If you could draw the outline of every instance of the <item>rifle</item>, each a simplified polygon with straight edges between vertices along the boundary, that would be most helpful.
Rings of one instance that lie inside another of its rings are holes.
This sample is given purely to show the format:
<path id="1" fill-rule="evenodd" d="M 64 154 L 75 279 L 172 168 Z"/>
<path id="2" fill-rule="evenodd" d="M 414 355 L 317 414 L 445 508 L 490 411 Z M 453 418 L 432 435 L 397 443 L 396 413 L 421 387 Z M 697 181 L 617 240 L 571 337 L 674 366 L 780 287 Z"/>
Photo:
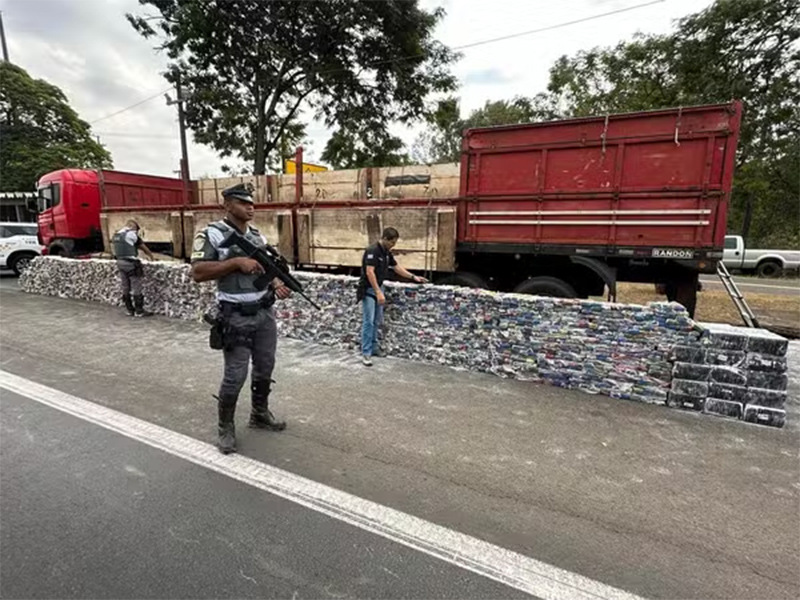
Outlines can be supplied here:
<path id="1" fill-rule="evenodd" d="M 236 246 L 249 257 L 257 261 L 264 270 L 264 274 L 255 279 L 254 286 L 259 290 L 263 290 L 276 278 L 280 279 L 287 287 L 301 296 L 318 310 L 322 309 L 305 294 L 301 283 L 290 273 L 287 262 L 274 247 L 267 245 L 262 247 L 255 244 L 242 235 L 235 231 L 231 231 L 219 246 L 221 248 Z"/>

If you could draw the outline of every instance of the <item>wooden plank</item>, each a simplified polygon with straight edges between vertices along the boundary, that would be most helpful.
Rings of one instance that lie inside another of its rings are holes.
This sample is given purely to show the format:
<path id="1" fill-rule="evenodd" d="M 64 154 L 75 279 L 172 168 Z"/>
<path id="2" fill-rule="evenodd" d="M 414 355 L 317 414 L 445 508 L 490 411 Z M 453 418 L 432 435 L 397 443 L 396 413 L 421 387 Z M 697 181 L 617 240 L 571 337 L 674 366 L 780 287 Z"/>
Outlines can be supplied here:
<path id="1" fill-rule="evenodd" d="M 421 198 L 441 198 L 458 197 L 460 184 L 460 166 L 457 162 L 431 165 L 408 165 L 397 167 L 385 167 L 373 170 L 374 184 L 376 191 L 375 197 L 382 199 Z M 428 183 L 396 185 L 386 185 L 408 176 L 429 177 Z"/>
<path id="2" fill-rule="evenodd" d="M 173 245 L 173 252 L 179 254 L 183 241 L 179 220 L 176 228 L 171 215 L 180 213 L 160 211 L 137 211 L 133 213 L 126 211 L 102 211 L 101 216 L 101 227 L 104 223 L 107 229 L 103 231 L 104 241 L 104 247 L 107 252 L 111 252 L 110 239 L 115 232 L 123 228 L 129 220 L 134 219 L 139 225 L 145 243 L 168 243 Z M 106 248 L 106 239 L 110 241 Z"/>
<path id="3" fill-rule="evenodd" d="M 364 197 L 365 189 L 362 169 L 351 169 L 346 170 L 319 172 L 303 172 L 303 202 L 318 204 L 323 204 L 327 202 L 336 202 L 356 200 Z"/>
<path id="4" fill-rule="evenodd" d="M 301 234 L 300 243 L 301 247 L 308 243 L 309 252 L 301 257 L 301 263 L 310 264 L 352 266 L 360 266 L 362 253 L 365 247 L 379 239 L 384 227 L 396 227 L 400 233 L 400 239 L 395 249 L 397 255 L 403 257 L 407 268 L 424 270 L 433 267 L 436 263 L 438 242 L 437 223 L 437 209 L 426 207 L 365 209 L 361 208 L 320 208 L 300 210 Z M 303 227 L 308 227 L 310 231 L 308 242 L 303 237 Z"/>
<path id="5" fill-rule="evenodd" d="M 276 212 L 277 219 L 278 241 L 276 245 L 277 249 L 285 259 L 291 263 L 294 262 L 293 233 L 293 223 L 291 211 L 285 210 Z"/>
<path id="6" fill-rule="evenodd" d="M 455 271 L 455 265 L 456 231 L 457 225 L 456 210 L 453 208 L 445 208 L 438 211 L 437 249 L 435 265 L 435 270 L 443 272 L 451 272 Z"/>
<path id="7" fill-rule="evenodd" d="M 188 244 L 189 247 L 187 252 L 187 243 L 183 236 L 182 215 L 180 211 L 174 211 L 169 213 L 169 222 L 171 229 L 171 234 L 173 246 L 173 253 L 175 258 L 182 258 L 190 256 L 191 248 L 190 249 L 191 243 Z"/>
<path id="8" fill-rule="evenodd" d="M 298 262 L 304 264 L 310 264 L 311 260 L 311 245 L 310 216 L 308 211 L 298 211 L 297 219 L 298 225 Z"/>
<path id="9" fill-rule="evenodd" d="M 108 254 L 112 254 L 111 239 L 112 234 L 109 228 L 109 223 L 108 216 L 104 213 L 101 212 L 100 218 L 103 241 L 104 252 Z"/>

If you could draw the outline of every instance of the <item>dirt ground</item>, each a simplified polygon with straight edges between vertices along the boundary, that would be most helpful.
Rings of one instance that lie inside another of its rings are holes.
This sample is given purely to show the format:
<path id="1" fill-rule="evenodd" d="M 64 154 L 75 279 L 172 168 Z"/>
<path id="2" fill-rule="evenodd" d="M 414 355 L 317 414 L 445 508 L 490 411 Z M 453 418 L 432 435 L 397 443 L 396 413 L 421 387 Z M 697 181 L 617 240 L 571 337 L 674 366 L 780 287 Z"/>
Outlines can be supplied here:
<path id="1" fill-rule="evenodd" d="M 744 293 L 745 298 L 762 326 L 772 327 L 794 331 L 800 338 L 800 295 L 779 295 L 748 292 Z M 741 325 L 742 320 L 731 299 L 724 290 L 705 290 L 699 293 L 696 317 L 697 321 L 720 322 Z M 644 304 L 655 301 L 665 301 L 665 296 L 656 294 L 652 284 L 619 283 L 618 288 L 618 301 L 629 303 Z"/>

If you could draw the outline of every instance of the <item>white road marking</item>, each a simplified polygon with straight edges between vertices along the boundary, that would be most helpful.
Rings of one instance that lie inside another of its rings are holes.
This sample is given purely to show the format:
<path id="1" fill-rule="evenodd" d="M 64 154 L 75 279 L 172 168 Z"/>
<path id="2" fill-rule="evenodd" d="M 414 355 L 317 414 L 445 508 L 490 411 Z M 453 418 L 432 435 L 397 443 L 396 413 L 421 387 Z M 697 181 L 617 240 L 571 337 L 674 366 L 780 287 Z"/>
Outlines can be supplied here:
<path id="1" fill-rule="evenodd" d="M 212 445 L 94 403 L 0 370 L 0 387 L 19 395 L 49 406 L 191 462 L 367 531 L 543 599 L 563 600 L 582 599 L 636 599 L 635 595 L 464 534 L 299 476 L 283 470 L 237 454 L 224 456 Z"/>

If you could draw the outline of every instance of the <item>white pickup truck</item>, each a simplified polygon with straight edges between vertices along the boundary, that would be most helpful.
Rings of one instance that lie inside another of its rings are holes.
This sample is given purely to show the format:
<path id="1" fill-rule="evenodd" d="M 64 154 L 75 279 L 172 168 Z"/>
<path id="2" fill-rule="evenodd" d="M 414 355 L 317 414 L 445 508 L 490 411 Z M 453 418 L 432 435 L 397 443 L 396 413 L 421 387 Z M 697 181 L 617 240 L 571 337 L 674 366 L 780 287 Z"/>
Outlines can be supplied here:
<path id="1" fill-rule="evenodd" d="M 743 238 L 737 235 L 725 236 L 723 262 L 727 269 L 732 271 L 753 272 L 760 277 L 778 277 L 787 271 L 795 271 L 800 269 L 800 251 L 776 250 L 746 249 Z"/>
<path id="2" fill-rule="evenodd" d="M 0 222 L 0 269 L 11 269 L 18 275 L 25 269 L 32 260 L 41 254 L 42 248 L 37 239 L 37 223 Z"/>

